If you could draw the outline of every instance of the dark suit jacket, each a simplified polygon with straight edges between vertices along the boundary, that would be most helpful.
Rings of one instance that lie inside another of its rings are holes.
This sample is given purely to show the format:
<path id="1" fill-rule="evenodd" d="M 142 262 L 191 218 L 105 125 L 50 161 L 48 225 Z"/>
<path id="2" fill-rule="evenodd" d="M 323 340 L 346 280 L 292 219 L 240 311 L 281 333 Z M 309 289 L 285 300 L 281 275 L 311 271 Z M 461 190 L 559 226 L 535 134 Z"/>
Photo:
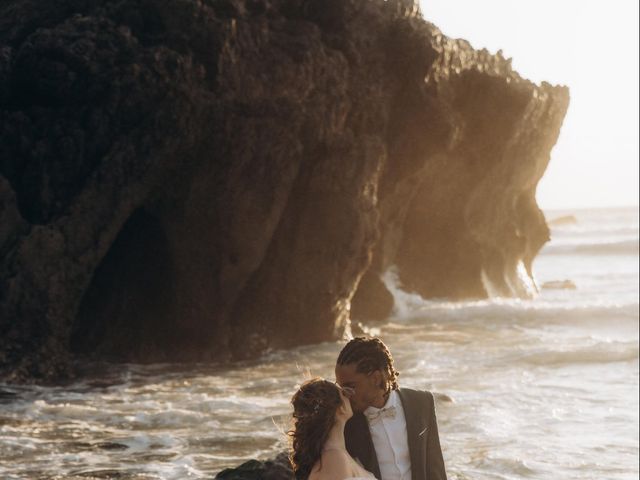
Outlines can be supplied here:
<path id="1" fill-rule="evenodd" d="M 411 464 L 412 480 L 447 480 L 439 439 L 433 395 L 429 392 L 402 388 L 398 390 L 405 415 L 407 427 L 408 442 Z M 378 461 L 366 418 L 363 413 L 354 413 L 353 417 L 348 421 L 345 427 L 345 437 L 347 449 L 352 456 L 360 461 L 364 467 L 380 479 L 381 477 Z"/>

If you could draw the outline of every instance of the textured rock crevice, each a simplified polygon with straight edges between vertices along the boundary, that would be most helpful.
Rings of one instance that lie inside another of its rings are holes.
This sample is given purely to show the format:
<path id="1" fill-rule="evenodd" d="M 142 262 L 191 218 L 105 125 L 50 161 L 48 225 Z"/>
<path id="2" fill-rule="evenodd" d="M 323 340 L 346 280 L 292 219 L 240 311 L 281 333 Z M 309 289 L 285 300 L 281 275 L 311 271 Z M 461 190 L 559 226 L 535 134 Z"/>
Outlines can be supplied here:
<path id="1" fill-rule="evenodd" d="M 464 41 L 446 39 L 435 27 L 396 3 L 377 0 L 229 0 L 111 1 L 69 0 L 53 6 L 42 0 L 5 2 L 0 8 L 0 368 L 6 379 L 55 378 L 69 374 L 71 352 L 122 360 L 226 360 L 256 355 L 268 348 L 334 339 L 348 324 L 350 315 L 360 319 L 384 318 L 394 305 L 379 275 L 395 264 L 403 287 L 427 297 L 481 297 L 491 293 L 524 296 L 533 258 L 549 236 L 544 218 L 535 202 L 535 188 L 545 169 L 568 104 L 567 89 L 522 80 L 502 56 L 475 51 Z"/>
<path id="2" fill-rule="evenodd" d="M 368 305 L 384 286 L 379 278 L 391 265 L 396 267 L 402 287 L 428 298 L 484 298 L 495 295 L 529 297 L 536 291 L 531 264 L 539 250 L 549 238 L 549 232 L 542 213 L 535 202 L 535 189 L 546 168 L 568 105 L 568 90 L 543 83 L 540 87 L 520 78 L 500 53 L 493 56 L 484 51 L 472 51 L 466 41 L 445 39 L 435 31 L 431 42 L 441 53 L 428 73 L 424 91 L 422 112 L 436 112 L 430 120 L 435 129 L 416 132 L 425 145 L 422 151 L 402 152 L 402 145 L 418 145 L 408 128 L 402 131 L 405 136 L 398 151 L 390 144 L 390 170 L 407 165 L 415 168 L 384 173 L 383 180 L 394 178 L 381 188 L 380 207 L 383 218 L 383 237 L 377 247 L 372 268 L 367 274 L 367 287 L 358 291 L 355 314 L 370 319 L 383 319 L 391 312 L 391 303 L 374 311 L 360 310 L 360 305 Z M 430 144 L 426 139 L 436 132 Z"/>

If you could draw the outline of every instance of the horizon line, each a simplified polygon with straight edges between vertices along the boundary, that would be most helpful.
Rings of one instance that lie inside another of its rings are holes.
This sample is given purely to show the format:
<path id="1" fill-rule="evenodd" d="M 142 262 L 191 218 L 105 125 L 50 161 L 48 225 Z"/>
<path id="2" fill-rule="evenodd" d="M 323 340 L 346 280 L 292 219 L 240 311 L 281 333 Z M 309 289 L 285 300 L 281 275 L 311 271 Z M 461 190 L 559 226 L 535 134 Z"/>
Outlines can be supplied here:
<path id="1" fill-rule="evenodd" d="M 546 207 L 538 205 L 541 210 L 592 210 L 617 209 L 632 209 L 630 208 L 640 209 L 640 204 L 627 204 L 623 205 L 617 204 L 619 205 L 608 205 L 586 206 L 554 206 Z"/>

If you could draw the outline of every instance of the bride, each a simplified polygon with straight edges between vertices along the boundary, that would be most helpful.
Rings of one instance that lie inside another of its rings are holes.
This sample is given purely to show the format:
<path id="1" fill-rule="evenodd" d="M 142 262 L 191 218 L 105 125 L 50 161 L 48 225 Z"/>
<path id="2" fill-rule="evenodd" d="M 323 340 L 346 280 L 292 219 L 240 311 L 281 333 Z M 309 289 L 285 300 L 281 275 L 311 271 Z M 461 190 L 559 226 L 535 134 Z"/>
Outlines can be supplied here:
<path id="1" fill-rule="evenodd" d="M 323 379 L 316 378 L 305 382 L 292 397 L 294 428 L 288 433 L 292 439 L 290 458 L 294 471 L 296 480 L 375 480 L 375 476 L 363 468 L 350 456 L 345 447 L 344 428 L 347 421 L 353 414 L 348 397 L 354 394 L 348 387 L 340 387 L 336 384 Z"/>

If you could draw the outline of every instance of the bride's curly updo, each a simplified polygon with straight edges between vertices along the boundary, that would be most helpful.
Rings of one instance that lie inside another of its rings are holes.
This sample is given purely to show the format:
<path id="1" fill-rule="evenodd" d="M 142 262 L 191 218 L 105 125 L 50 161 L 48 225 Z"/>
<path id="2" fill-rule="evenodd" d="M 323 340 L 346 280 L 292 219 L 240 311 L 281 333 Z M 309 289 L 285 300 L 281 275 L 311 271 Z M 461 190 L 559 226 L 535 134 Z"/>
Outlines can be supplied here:
<path id="1" fill-rule="evenodd" d="M 322 449 L 335 422 L 336 411 L 342 403 L 338 387 L 332 382 L 318 378 L 306 381 L 293 396 L 291 402 L 294 410 L 293 414 L 294 426 L 288 433 L 292 441 L 290 459 L 297 480 L 306 480 L 315 464 L 320 458 Z"/>

